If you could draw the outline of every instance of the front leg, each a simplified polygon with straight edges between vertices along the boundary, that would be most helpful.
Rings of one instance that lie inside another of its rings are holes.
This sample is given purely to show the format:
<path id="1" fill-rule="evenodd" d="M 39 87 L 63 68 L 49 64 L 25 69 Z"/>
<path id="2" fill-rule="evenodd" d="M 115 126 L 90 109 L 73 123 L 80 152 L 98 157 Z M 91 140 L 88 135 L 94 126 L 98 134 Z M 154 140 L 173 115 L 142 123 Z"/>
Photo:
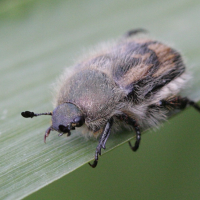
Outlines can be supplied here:
<path id="1" fill-rule="evenodd" d="M 132 119 L 132 118 L 125 114 L 124 114 L 119 117 L 119 118 L 127 123 L 127 124 L 132 126 L 135 130 L 136 134 L 136 139 L 135 144 L 136 145 L 132 146 L 130 141 L 129 140 L 129 144 L 130 148 L 134 151 L 137 151 L 139 147 L 141 139 L 141 134 L 139 126 L 136 121 L 137 120 Z"/>
<path id="2" fill-rule="evenodd" d="M 96 149 L 95 155 L 95 159 L 93 163 L 91 164 L 90 162 L 89 165 L 93 168 L 95 168 L 97 166 L 98 162 L 98 155 L 101 155 L 101 151 L 102 147 L 103 149 L 107 148 L 105 147 L 106 143 L 111 131 L 111 129 L 113 122 L 113 118 L 111 118 L 107 123 L 104 129 L 104 131 L 103 131 L 99 140 L 99 143 Z"/>

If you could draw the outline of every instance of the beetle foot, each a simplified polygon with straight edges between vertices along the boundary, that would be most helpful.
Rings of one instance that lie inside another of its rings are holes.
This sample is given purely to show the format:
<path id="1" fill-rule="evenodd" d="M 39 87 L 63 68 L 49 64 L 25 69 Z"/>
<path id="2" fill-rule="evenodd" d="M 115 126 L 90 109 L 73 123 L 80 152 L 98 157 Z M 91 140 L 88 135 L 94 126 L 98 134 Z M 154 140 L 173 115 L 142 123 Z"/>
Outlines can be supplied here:
<path id="1" fill-rule="evenodd" d="M 98 160 L 93 160 L 95 161 L 91 164 L 92 163 L 87 163 L 93 168 L 95 168 L 97 166 L 98 162 Z"/>
<path id="2" fill-rule="evenodd" d="M 138 141 L 136 141 L 134 146 L 133 147 L 130 141 L 128 142 L 130 147 L 134 152 L 138 150 L 139 146 L 139 145 Z"/>

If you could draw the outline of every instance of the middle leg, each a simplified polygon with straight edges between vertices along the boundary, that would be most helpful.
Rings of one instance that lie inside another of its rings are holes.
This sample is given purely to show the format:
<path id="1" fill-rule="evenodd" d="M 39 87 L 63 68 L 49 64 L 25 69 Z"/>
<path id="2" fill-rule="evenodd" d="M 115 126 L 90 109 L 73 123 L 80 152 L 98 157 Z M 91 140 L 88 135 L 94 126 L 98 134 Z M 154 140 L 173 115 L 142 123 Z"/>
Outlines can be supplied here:
<path id="1" fill-rule="evenodd" d="M 137 151 L 139 147 L 141 139 L 141 134 L 139 126 L 136 121 L 137 120 L 135 120 L 127 115 L 125 114 L 124 114 L 119 117 L 119 118 L 124 121 L 129 125 L 130 125 L 135 129 L 136 135 L 136 140 L 134 145 L 133 147 L 130 141 L 129 140 L 129 144 L 130 148 L 134 151 Z"/>

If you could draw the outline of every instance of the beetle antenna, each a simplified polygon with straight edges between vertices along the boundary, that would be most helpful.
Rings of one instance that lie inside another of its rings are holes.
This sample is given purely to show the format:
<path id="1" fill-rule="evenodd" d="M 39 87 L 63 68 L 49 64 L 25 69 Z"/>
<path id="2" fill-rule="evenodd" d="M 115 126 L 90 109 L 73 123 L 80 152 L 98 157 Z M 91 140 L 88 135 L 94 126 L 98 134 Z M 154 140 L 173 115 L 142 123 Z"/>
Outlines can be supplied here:
<path id="1" fill-rule="evenodd" d="M 25 118 L 31 118 L 36 117 L 42 115 L 52 115 L 52 112 L 42 113 L 35 114 L 34 112 L 26 111 L 24 112 L 22 112 L 21 115 Z"/>

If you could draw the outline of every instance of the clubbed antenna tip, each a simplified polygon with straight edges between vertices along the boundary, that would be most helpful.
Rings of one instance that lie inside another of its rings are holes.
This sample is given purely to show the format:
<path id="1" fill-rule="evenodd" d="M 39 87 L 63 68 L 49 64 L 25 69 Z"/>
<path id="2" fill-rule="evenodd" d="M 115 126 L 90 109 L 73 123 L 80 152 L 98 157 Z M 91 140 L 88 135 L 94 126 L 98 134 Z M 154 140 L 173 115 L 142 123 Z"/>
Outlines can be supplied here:
<path id="1" fill-rule="evenodd" d="M 35 114 L 34 112 L 26 111 L 24 112 L 22 112 L 21 115 L 25 118 L 31 118 L 42 115 L 52 115 L 52 113 L 51 112 L 43 113 Z"/>
<path id="2" fill-rule="evenodd" d="M 24 112 L 22 112 L 21 115 L 25 118 L 31 118 L 35 116 L 34 113 L 35 112 L 26 111 Z"/>

